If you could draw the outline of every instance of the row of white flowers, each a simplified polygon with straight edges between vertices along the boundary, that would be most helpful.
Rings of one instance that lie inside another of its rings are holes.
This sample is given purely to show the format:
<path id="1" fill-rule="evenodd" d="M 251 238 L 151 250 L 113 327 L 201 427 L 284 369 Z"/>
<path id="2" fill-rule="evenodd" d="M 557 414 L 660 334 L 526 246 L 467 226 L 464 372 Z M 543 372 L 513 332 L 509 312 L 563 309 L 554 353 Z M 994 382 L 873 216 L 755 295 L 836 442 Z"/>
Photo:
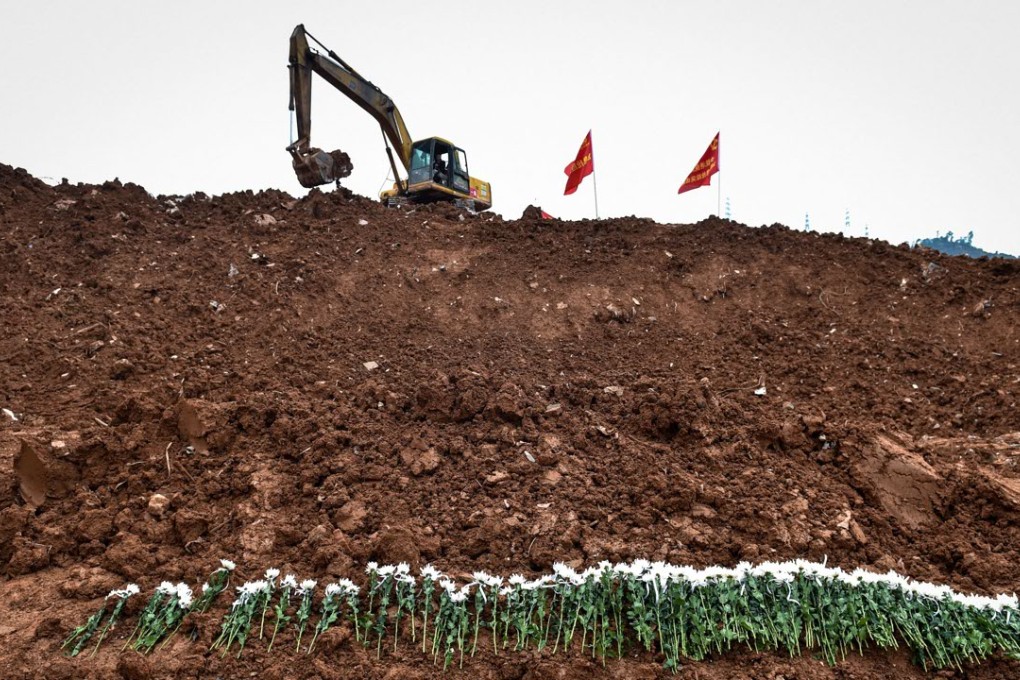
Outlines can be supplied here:
<path id="1" fill-rule="evenodd" d="M 409 564 L 367 564 L 364 587 L 346 578 L 326 585 L 316 608 L 316 582 L 268 568 L 261 578 L 241 584 L 212 647 L 240 654 L 252 637 L 268 638 L 270 650 L 282 630 L 293 628 L 294 648 L 300 652 L 306 628 L 312 627 L 304 652 L 313 652 L 317 640 L 335 625 L 349 625 L 357 642 L 373 646 L 381 657 L 384 638 L 392 638 L 393 647 L 408 639 L 445 666 L 477 652 L 483 631 L 496 655 L 506 650 L 573 648 L 604 660 L 637 645 L 660 655 L 666 668 L 677 669 L 683 659 L 700 659 L 740 644 L 795 653 L 816 649 L 832 664 L 853 650 L 873 646 L 890 649 L 906 643 L 922 666 L 938 668 L 978 661 L 998 652 L 1020 657 L 1020 603 L 1014 593 L 991 596 L 959 593 L 946 586 L 912 580 L 892 571 L 882 574 L 860 569 L 850 571 L 804 560 L 696 568 L 638 559 L 628 563 L 602 562 L 581 571 L 557 562 L 550 573 L 530 579 L 518 573 L 506 578 L 480 571 L 456 579 L 427 564 L 414 575 Z M 144 653 L 169 640 L 189 611 L 206 611 L 226 585 L 234 564 L 224 559 L 196 601 L 185 584 L 162 583 L 140 615 L 140 622 L 127 642 Z M 68 639 L 76 654 L 97 628 L 98 621 L 80 628 Z M 111 592 L 121 607 L 138 588 Z M 104 628 L 99 642 L 113 624 L 115 617 Z"/>

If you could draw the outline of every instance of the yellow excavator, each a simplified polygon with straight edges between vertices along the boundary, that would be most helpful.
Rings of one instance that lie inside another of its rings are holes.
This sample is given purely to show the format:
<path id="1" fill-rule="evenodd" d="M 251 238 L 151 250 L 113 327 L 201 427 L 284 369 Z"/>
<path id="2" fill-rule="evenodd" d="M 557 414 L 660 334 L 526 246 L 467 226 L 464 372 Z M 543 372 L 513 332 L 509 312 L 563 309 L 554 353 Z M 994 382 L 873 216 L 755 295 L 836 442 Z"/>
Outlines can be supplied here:
<path id="1" fill-rule="evenodd" d="M 291 34 L 289 58 L 290 82 L 290 110 L 296 112 L 298 139 L 286 149 L 293 158 L 293 167 L 300 183 L 308 188 L 334 182 L 350 175 L 353 167 L 347 154 L 338 150 L 329 152 L 310 146 L 312 72 L 316 73 L 374 117 L 380 124 L 395 184 L 380 194 L 381 200 L 390 205 L 447 201 L 474 211 L 486 210 L 492 205 L 490 184 L 469 176 L 466 153 L 447 139 L 434 137 L 412 142 L 400 112 L 389 97 L 306 31 L 303 25 L 298 25 Z M 403 167 L 407 179 L 402 179 L 397 167 L 397 160 Z M 309 47 L 309 39 L 321 48 L 321 52 Z"/>

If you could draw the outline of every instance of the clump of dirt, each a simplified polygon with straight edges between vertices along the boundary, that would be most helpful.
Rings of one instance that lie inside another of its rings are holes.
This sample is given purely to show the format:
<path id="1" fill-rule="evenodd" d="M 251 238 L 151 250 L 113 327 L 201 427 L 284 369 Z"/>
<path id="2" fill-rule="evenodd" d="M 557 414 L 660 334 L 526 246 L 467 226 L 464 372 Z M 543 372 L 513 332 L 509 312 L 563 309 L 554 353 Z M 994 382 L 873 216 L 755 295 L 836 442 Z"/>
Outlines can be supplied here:
<path id="1" fill-rule="evenodd" d="M 241 579 L 275 565 L 304 578 L 354 577 L 369 559 L 431 562 L 451 573 L 547 571 L 556 560 L 574 564 L 645 557 L 698 566 L 801 557 L 843 566 L 891 569 L 973 592 L 1013 591 L 1020 578 L 1020 487 L 1016 412 L 1020 378 L 1020 282 L 1016 268 L 867 240 L 798 232 L 776 225 L 753 228 L 714 218 L 690 225 L 662 225 L 636 218 L 574 222 L 463 213 L 448 205 L 392 209 L 345 191 L 312 191 L 299 199 L 275 190 L 222 195 L 153 196 L 131 183 L 49 185 L 0 164 L 0 405 L 15 416 L 0 415 L 0 620 L 0 672 L 5 677 L 241 675 L 440 677 L 426 659 L 407 652 L 378 659 L 346 640 L 296 670 L 286 650 L 221 659 L 183 640 L 151 660 L 128 659 L 111 643 L 90 660 L 60 658 L 59 641 L 109 589 L 133 580 L 149 590 L 162 580 L 199 581 L 223 556 L 238 560 Z M 813 660 L 741 653 L 685 668 L 680 677 L 865 677 L 922 675 L 902 656 L 868 652 L 833 670 Z M 454 677 L 659 677 L 657 660 L 640 654 L 602 667 L 580 658 L 478 656 Z M 1016 677 L 1020 666 L 1004 660 L 965 670 L 968 677 Z"/>

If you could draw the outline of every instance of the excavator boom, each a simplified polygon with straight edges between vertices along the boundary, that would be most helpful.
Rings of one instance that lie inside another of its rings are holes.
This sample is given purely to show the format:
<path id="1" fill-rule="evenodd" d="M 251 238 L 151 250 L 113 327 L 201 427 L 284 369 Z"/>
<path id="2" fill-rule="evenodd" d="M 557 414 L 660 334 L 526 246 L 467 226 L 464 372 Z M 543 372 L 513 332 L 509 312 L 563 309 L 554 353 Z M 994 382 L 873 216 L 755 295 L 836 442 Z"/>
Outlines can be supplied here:
<path id="1" fill-rule="evenodd" d="M 327 49 L 305 30 L 303 25 L 298 25 L 291 34 L 289 56 L 291 108 L 296 113 L 298 138 L 288 149 L 293 158 L 295 170 L 302 185 L 308 187 L 320 185 L 348 176 L 352 168 L 348 156 L 338 151 L 327 153 L 310 146 L 311 122 L 311 88 L 313 71 L 351 99 L 378 121 L 387 140 L 396 150 L 396 155 L 406 172 L 410 163 L 411 139 L 400 113 L 391 99 L 377 87 L 359 74 L 331 50 Z M 319 53 L 309 46 L 309 38 L 326 50 L 326 54 Z M 387 147 L 393 172 L 397 176 L 393 155 Z"/>

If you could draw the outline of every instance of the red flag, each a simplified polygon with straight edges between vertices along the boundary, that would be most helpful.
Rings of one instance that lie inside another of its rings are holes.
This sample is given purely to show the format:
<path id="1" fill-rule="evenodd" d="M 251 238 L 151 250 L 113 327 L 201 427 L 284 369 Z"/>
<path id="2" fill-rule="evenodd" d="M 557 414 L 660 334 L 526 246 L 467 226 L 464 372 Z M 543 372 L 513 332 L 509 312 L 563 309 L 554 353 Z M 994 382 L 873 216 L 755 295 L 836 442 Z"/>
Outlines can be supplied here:
<path id="1" fill-rule="evenodd" d="M 591 135 L 591 131 L 589 131 L 577 154 L 576 159 L 563 170 L 568 176 L 567 183 L 565 189 L 564 195 L 568 195 L 574 193 L 584 177 L 585 177 L 593 172 L 593 161 Z"/>
<path id="2" fill-rule="evenodd" d="M 543 210 L 540 210 L 542 220 L 543 219 L 555 219 L 553 216 Z"/>
<path id="3" fill-rule="evenodd" d="M 709 186 L 711 182 L 711 176 L 719 171 L 719 142 L 720 136 L 718 132 L 708 148 L 687 178 L 684 181 L 678 191 L 678 194 L 703 186 Z"/>

